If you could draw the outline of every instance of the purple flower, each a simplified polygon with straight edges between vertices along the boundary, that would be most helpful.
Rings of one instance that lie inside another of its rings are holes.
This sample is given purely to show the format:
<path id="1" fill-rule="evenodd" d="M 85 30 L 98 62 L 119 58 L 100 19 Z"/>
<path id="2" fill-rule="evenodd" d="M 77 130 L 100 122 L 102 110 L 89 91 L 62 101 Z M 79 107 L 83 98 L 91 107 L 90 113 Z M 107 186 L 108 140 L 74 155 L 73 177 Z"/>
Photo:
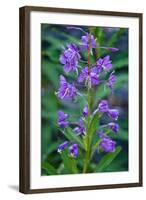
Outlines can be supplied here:
<path id="1" fill-rule="evenodd" d="M 78 144 L 75 143 L 73 144 L 69 147 L 70 154 L 74 157 L 77 157 L 78 155 Z"/>
<path id="2" fill-rule="evenodd" d="M 109 109 L 108 112 L 108 116 L 115 120 L 117 120 L 119 115 L 119 111 L 116 109 Z"/>
<path id="3" fill-rule="evenodd" d="M 109 122 L 111 123 L 108 123 L 108 127 L 114 132 L 117 133 L 119 130 L 119 124 L 113 122 Z"/>
<path id="4" fill-rule="evenodd" d="M 116 109 L 109 109 L 109 106 L 107 100 L 103 100 L 99 103 L 98 108 L 93 112 L 95 113 L 99 111 L 99 112 L 103 113 L 107 113 L 109 117 L 115 120 L 117 120 L 119 115 L 119 111 Z"/>
<path id="5" fill-rule="evenodd" d="M 66 128 L 64 127 L 68 126 L 69 122 L 67 120 L 69 116 L 70 115 L 66 114 L 62 111 L 58 111 L 58 119 L 57 121 L 58 125 L 62 128 Z"/>
<path id="6" fill-rule="evenodd" d="M 98 135 L 101 139 L 104 135 L 105 137 L 105 132 L 103 130 L 99 130 L 101 131 L 97 132 Z"/>
<path id="7" fill-rule="evenodd" d="M 76 45 L 74 44 L 70 44 L 66 46 L 68 47 L 63 53 L 62 55 L 61 53 L 60 59 L 59 59 L 62 65 L 63 63 L 64 67 L 64 71 L 68 73 L 70 71 L 76 70 L 76 69 L 78 65 L 78 61 L 81 57 L 79 53 L 79 51 Z"/>
<path id="8" fill-rule="evenodd" d="M 112 72 L 109 77 L 108 82 L 107 80 L 107 85 L 111 90 L 113 87 L 113 85 L 116 81 L 116 75 L 115 77 L 114 72 Z"/>
<path id="9" fill-rule="evenodd" d="M 98 85 L 100 83 L 99 76 L 95 71 L 95 69 L 93 68 L 89 70 L 89 68 L 88 67 L 84 67 L 86 68 L 82 69 L 78 78 L 78 82 L 89 81 L 91 82 L 91 85 Z"/>
<path id="10" fill-rule="evenodd" d="M 114 47 L 108 47 L 110 48 L 106 48 L 111 52 L 115 52 L 119 51 L 119 49 Z"/>
<path id="11" fill-rule="evenodd" d="M 83 113 L 84 117 L 87 117 L 88 115 L 88 106 L 85 106 L 83 109 Z"/>
<path id="12" fill-rule="evenodd" d="M 114 152 L 115 150 L 115 148 L 116 142 L 111 139 L 110 137 L 106 136 L 105 136 L 101 139 L 100 146 L 105 152 Z"/>
<path id="13" fill-rule="evenodd" d="M 99 75 L 93 72 L 92 71 L 91 69 L 90 75 L 91 85 L 98 85 L 100 83 L 99 76 Z"/>
<path id="14" fill-rule="evenodd" d="M 81 37 L 82 44 L 81 45 L 81 49 L 86 50 L 90 49 L 89 48 L 89 47 L 94 48 L 96 48 L 96 40 L 95 40 L 93 35 L 87 33 L 86 35 Z"/>
<path id="15" fill-rule="evenodd" d="M 60 78 L 60 87 L 57 93 L 57 96 L 61 99 L 68 100 L 72 100 L 77 94 L 77 90 L 73 84 L 69 84 L 66 80 L 64 76 L 61 75 Z"/>
<path id="16" fill-rule="evenodd" d="M 77 127 L 74 128 L 74 130 L 77 135 L 84 134 L 85 134 L 85 130 L 83 121 L 84 120 L 80 119 Z"/>
<path id="17" fill-rule="evenodd" d="M 65 142 L 59 145 L 58 148 L 58 152 L 61 152 L 62 151 L 68 146 L 69 142 L 67 141 L 65 141 Z"/>
<path id="18" fill-rule="evenodd" d="M 83 82 L 85 79 L 86 81 L 89 75 L 89 71 L 88 67 L 84 67 L 86 68 L 82 69 L 80 74 L 78 78 L 78 82 Z"/>
<path id="19" fill-rule="evenodd" d="M 110 60 L 110 56 L 108 55 L 103 58 L 99 58 L 96 63 L 97 69 L 99 74 L 100 73 L 103 71 L 103 70 L 108 71 L 112 68 L 112 61 Z"/>
<path id="20" fill-rule="evenodd" d="M 108 101 L 107 100 L 103 100 L 99 103 L 98 108 L 99 113 L 100 112 L 104 112 L 102 113 L 107 112 L 108 112 L 109 108 L 108 107 Z"/>

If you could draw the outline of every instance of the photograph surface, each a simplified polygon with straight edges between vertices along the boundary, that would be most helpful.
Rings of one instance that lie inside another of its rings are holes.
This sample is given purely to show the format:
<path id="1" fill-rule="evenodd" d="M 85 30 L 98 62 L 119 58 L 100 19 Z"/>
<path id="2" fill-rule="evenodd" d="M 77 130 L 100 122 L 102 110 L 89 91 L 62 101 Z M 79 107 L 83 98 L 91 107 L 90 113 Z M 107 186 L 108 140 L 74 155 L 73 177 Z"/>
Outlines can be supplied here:
<path id="1" fill-rule="evenodd" d="M 46 24 L 41 24 L 41 176 L 70 174 L 93 173 L 102 173 L 128 171 L 128 28 L 112 27 L 79 26 Z"/>

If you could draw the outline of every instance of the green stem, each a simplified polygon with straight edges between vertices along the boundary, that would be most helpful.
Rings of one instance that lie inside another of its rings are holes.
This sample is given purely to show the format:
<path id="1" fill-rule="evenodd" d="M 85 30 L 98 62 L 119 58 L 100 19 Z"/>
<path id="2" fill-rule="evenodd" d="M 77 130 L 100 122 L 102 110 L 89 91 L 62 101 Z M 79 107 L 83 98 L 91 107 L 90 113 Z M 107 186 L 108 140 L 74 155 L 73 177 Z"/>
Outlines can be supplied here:
<path id="1" fill-rule="evenodd" d="M 88 93 L 87 97 L 88 109 L 88 123 L 90 118 L 91 112 L 91 90 L 88 86 Z"/>
<path id="2" fill-rule="evenodd" d="M 89 161 L 90 163 L 91 153 L 91 149 L 90 144 L 91 146 L 90 137 L 88 131 L 89 130 L 87 130 L 86 141 L 87 146 L 86 151 L 84 165 L 83 169 L 83 173 L 86 173 L 88 169 Z M 88 83 L 88 88 L 87 93 L 88 93 L 87 97 L 88 107 L 88 115 L 87 124 L 87 128 L 88 129 L 90 121 L 91 109 L 91 85 L 92 84 Z M 91 66 L 90 56 L 91 56 L 90 54 L 92 46 L 91 45 L 91 35 L 89 35 L 89 41 L 88 56 L 88 63 L 89 71 Z"/>
<path id="3" fill-rule="evenodd" d="M 86 153 L 84 166 L 83 171 L 83 173 L 86 173 L 87 171 L 90 160 L 90 153 L 91 155 L 90 148 L 88 146 L 87 149 Z"/>

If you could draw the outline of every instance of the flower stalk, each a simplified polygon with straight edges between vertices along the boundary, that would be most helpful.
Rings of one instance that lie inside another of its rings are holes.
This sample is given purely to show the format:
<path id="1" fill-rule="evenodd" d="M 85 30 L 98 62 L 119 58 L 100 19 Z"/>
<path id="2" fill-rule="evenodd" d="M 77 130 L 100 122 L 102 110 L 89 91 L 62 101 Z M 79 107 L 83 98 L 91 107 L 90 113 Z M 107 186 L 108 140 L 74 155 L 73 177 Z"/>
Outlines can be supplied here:
<path id="1" fill-rule="evenodd" d="M 92 140 L 90 136 L 90 133 L 87 129 L 86 141 L 87 145 L 87 149 L 86 151 L 84 165 L 83 169 L 83 173 L 86 173 L 88 169 L 88 166 L 90 162 L 91 152 L 91 142 Z M 91 81 L 92 80 L 88 79 L 87 95 L 88 109 L 88 120 L 87 125 L 89 130 L 90 121 L 91 109 Z M 91 52 L 92 48 L 90 47 L 92 47 L 91 40 L 91 34 L 89 34 L 89 39 L 88 54 L 88 67 L 90 72 L 91 62 Z"/>
<path id="2" fill-rule="evenodd" d="M 111 120 L 117 120 L 119 115 L 119 111 L 117 109 L 109 108 L 108 101 L 106 100 L 101 100 L 96 108 L 92 111 L 93 107 L 92 100 L 92 96 L 93 88 L 98 87 L 99 84 L 103 84 L 111 90 L 113 91 L 113 86 L 116 81 L 116 76 L 115 78 L 114 72 L 109 71 L 113 68 L 112 61 L 109 55 L 106 55 L 105 57 L 97 59 L 96 63 L 91 63 L 92 50 L 95 49 L 97 51 L 96 40 L 92 34 L 84 31 L 80 28 L 72 27 L 67 28 L 70 29 L 75 29 L 81 31 L 85 34 L 81 38 L 82 43 L 80 48 L 80 50 L 76 44 L 68 44 L 67 47 L 61 55 L 59 60 L 63 67 L 65 74 L 71 73 L 73 71 L 79 72 L 79 76 L 76 72 L 77 78 L 73 83 L 68 82 L 64 75 L 60 75 L 60 82 L 58 91 L 56 93 L 57 97 L 62 101 L 71 101 L 75 100 L 77 96 L 86 97 L 85 105 L 82 109 L 82 115 L 79 119 L 77 123 L 70 120 L 70 116 L 62 111 L 58 111 L 58 118 L 57 122 L 58 126 L 64 130 L 64 136 L 66 136 L 68 140 L 58 146 L 58 152 L 61 153 L 64 151 L 68 152 L 65 156 L 68 156 L 68 154 L 76 160 L 78 159 L 78 155 L 82 150 L 82 155 L 84 155 L 82 162 L 83 165 L 82 170 L 83 173 L 88 173 L 90 170 L 90 163 L 92 160 L 93 155 L 98 148 L 106 152 L 114 152 L 116 144 L 117 143 L 107 136 L 109 129 L 115 133 L 117 133 L 119 129 L 119 125 L 117 123 L 111 122 L 106 125 L 99 127 L 100 117 L 105 113 Z M 82 60 L 81 58 L 80 51 L 87 51 L 87 58 L 85 63 L 86 65 L 80 69 L 79 65 L 78 63 Z M 93 138 L 98 130 L 107 128 L 108 130 L 98 136 L 97 137 L 98 139 L 93 146 Z M 110 74 L 107 80 L 101 80 L 101 78 L 104 73 L 107 75 L 110 72 Z M 82 87 L 86 88 L 85 95 L 80 91 Z M 76 88 L 79 86 L 80 89 Z M 69 127 L 69 131 L 67 131 Z"/>

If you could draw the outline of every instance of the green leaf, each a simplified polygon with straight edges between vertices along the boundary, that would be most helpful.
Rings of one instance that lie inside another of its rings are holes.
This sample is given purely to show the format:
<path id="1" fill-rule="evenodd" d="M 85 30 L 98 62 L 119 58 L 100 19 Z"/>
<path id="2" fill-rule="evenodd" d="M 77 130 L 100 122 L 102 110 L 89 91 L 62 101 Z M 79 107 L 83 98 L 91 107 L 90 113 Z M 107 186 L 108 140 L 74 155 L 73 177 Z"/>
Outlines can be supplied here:
<path id="1" fill-rule="evenodd" d="M 107 153 L 100 161 L 96 167 L 95 172 L 102 172 L 106 167 L 110 165 L 110 164 L 116 157 L 120 152 L 121 151 L 121 147 L 119 145 L 114 152 Z"/>
<path id="2" fill-rule="evenodd" d="M 81 139 L 80 136 L 76 135 L 72 130 L 70 127 L 66 127 L 64 132 L 63 132 L 67 139 L 73 142 L 73 141 L 78 143 L 79 144 L 81 148 L 85 149 L 84 144 Z"/>
<path id="3" fill-rule="evenodd" d="M 120 129 L 118 134 L 113 134 L 112 137 L 114 139 L 118 139 L 128 141 L 128 132 L 126 130 Z"/>
<path id="4" fill-rule="evenodd" d="M 66 149 L 61 152 L 61 157 L 63 161 L 64 166 L 68 171 L 70 173 L 74 173 L 74 174 L 78 173 L 77 165 L 76 162 L 77 162 L 75 158 L 71 157 Z"/>
<path id="5" fill-rule="evenodd" d="M 57 173 L 56 169 L 49 163 L 48 162 L 44 162 L 43 164 L 42 162 L 42 169 L 43 169 L 50 175 L 56 175 Z"/>
<path id="6" fill-rule="evenodd" d="M 109 40 L 108 41 L 107 46 L 111 47 L 110 46 L 112 47 L 113 45 L 114 47 L 115 43 L 117 43 L 117 42 L 121 36 L 122 35 L 124 34 L 125 30 L 125 28 L 120 28 L 119 30 L 112 34 Z"/>
<path id="7" fill-rule="evenodd" d="M 96 113 L 92 118 L 90 122 L 87 135 L 89 135 L 89 138 L 92 139 L 92 136 L 93 134 L 97 129 L 99 125 L 99 116 L 100 118 L 99 113 Z"/>
<path id="8" fill-rule="evenodd" d="M 94 114 L 90 120 L 89 118 L 89 123 L 87 131 L 87 133 L 83 139 L 84 144 L 86 152 L 90 147 L 90 146 L 92 143 L 93 139 L 93 135 L 94 133 L 97 129 L 99 125 L 99 119 L 100 115 L 99 113 L 95 113 L 95 116 Z"/>
<path id="9" fill-rule="evenodd" d="M 103 86 L 104 85 L 99 85 L 98 89 L 98 93 L 96 90 L 95 93 L 92 95 L 94 95 L 94 99 L 98 100 L 94 102 L 93 101 L 93 106 L 96 106 L 96 102 L 104 98 L 109 95 L 110 95 L 111 92 L 109 88 L 106 87 L 105 89 Z M 122 84 L 127 84 L 128 76 L 128 75 L 124 73 L 123 75 L 123 73 L 118 75 L 117 76 L 117 80 L 114 86 L 114 89 L 118 89 L 122 87 L 124 85 Z"/>
<path id="10" fill-rule="evenodd" d="M 93 144 L 92 152 L 92 156 L 93 154 L 99 145 L 101 140 L 102 139 L 98 139 L 94 145 Z"/>
<path id="11" fill-rule="evenodd" d="M 118 69 L 125 67 L 123 66 L 128 66 L 128 57 L 124 57 L 124 58 L 119 59 L 114 62 L 113 63 L 113 64 L 117 70 Z"/>

